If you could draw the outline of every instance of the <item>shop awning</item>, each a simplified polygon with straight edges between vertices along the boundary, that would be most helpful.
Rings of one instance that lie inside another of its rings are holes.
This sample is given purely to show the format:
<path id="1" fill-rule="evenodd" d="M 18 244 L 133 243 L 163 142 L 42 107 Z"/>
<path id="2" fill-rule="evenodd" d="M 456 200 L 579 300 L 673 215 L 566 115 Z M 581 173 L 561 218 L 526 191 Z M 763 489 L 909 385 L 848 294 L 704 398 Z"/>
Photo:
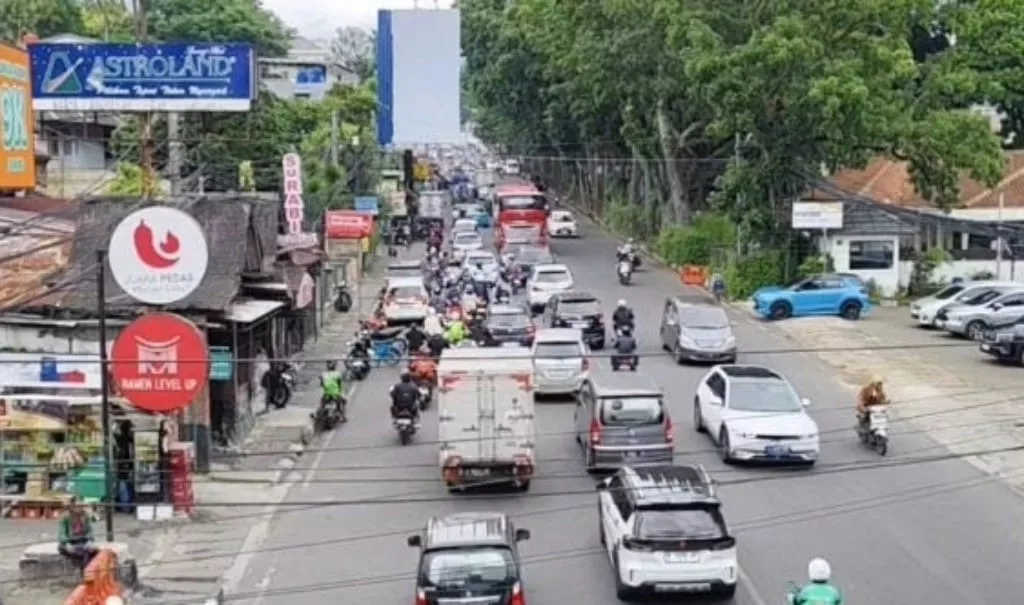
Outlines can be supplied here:
<path id="1" fill-rule="evenodd" d="M 286 306 L 287 303 L 277 301 L 261 300 L 253 299 L 233 302 L 224 314 L 224 319 L 231 322 L 240 323 L 251 323 L 260 319 Z"/>

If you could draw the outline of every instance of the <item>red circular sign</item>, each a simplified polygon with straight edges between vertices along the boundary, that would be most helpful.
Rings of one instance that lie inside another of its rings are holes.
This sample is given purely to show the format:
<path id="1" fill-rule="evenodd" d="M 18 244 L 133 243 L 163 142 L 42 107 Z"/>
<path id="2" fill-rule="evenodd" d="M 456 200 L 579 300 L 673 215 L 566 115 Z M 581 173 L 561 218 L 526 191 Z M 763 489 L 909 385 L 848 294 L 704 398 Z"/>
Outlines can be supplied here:
<path id="1" fill-rule="evenodd" d="M 111 353 L 112 373 L 114 389 L 138 409 L 155 413 L 170 413 L 189 406 L 202 391 L 208 380 L 210 367 L 208 350 L 202 332 L 191 322 L 175 314 L 152 313 L 135 320 L 122 331 L 114 343 Z"/>

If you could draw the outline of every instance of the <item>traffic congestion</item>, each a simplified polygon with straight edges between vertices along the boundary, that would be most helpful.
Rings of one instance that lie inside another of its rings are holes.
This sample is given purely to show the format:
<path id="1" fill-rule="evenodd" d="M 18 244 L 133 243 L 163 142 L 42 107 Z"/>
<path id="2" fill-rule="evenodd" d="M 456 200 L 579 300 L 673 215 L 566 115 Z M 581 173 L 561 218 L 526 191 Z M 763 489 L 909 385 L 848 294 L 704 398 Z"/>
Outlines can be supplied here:
<path id="1" fill-rule="evenodd" d="M 702 290 L 683 287 L 674 273 L 645 261 L 629 242 L 617 241 L 524 178 L 507 177 L 482 191 L 452 185 L 429 212 L 441 220 L 400 231 L 390 243 L 389 274 L 379 303 L 339 361 L 325 367 L 320 448 L 308 477 L 284 504 L 275 533 L 249 575 L 266 583 L 244 587 L 265 604 L 293 602 L 298 587 L 313 587 L 340 600 L 435 605 L 454 603 L 538 604 L 577 601 L 600 604 L 667 596 L 674 602 L 791 603 L 990 603 L 1024 584 L 1008 568 L 1024 554 L 1024 540 L 996 522 L 1022 512 L 1016 496 L 922 436 L 888 421 L 883 376 L 872 380 L 859 395 L 843 389 L 819 360 L 794 348 L 753 318 L 727 312 Z"/>

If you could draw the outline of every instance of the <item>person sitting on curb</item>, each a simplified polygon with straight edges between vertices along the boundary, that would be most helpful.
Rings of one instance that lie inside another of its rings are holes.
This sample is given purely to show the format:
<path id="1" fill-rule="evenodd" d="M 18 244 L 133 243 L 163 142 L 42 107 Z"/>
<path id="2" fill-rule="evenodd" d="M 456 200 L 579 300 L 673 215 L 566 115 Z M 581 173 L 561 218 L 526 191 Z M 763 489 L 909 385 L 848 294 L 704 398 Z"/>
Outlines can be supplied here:
<path id="1" fill-rule="evenodd" d="M 58 553 L 74 561 L 78 569 L 84 569 L 99 550 L 93 544 L 93 533 L 92 524 L 89 513 L 85 509 L 78 498 L 74 497 L 69 504 L 68 508 L 59 521 L 58 528 Z"/>

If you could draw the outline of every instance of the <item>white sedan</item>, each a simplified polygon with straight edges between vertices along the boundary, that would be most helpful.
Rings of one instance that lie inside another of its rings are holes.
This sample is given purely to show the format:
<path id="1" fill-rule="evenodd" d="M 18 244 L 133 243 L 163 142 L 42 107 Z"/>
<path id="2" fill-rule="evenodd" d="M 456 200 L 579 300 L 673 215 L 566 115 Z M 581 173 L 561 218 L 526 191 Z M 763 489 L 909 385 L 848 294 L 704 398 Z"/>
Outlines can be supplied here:
<path id="1" fill-rule="evenodd" d="M 499 280 L 500 274 L 500 266 L 497 259 L 493 253 L 481 250 L 475 250 L 466 252 L 463 264 L 464 269 L 474 280 L 477 279 L 491 283 L 495 283 Z M 481 265 L 482 269 L 477 269 L 477 264 Z"/>
<path id="2" fill-rule="evenodd" d="M 819 427 L 804 409 L 811 403 L 799 397 L 789 381 L 774 371 L 764 367 L 731 364 L 716 366 L 700 381 L 694 401 L 694 428 L 700 432 L 707 432 L 717 445 L 722 459 L 727 462 L 740 461 L 791 462 L 814 464 L 820 455 Z"/>
<path id="3" fill-rule="evenodd" d="M 553 237 L 579 237 L 579 232 L 577 223 L 574 216 L 571 212 L 563 210 L 553 210 L 547 220 L 547 232 Z"/>
<path id="4" fill-rule="evenodd" d="M 574 285 L 573 275 L 567 266 L 560 264 L 544 264 L 535 266 L 527 282 L 528 289 L 527 294 L 528 304 L 533 312 L 544 308 L 553 294 L 573 289 Z"/>
<path id="5" fill-rule="evenodd" d="M 483 240 L 479 234 L 475 232 L 464 231 L 454 233 L 452 239 L 452 248 L 455 256 L 461 258 L 465 256 L 467 252 L 471 251 L 482 250 L 484 246 Z"/>

